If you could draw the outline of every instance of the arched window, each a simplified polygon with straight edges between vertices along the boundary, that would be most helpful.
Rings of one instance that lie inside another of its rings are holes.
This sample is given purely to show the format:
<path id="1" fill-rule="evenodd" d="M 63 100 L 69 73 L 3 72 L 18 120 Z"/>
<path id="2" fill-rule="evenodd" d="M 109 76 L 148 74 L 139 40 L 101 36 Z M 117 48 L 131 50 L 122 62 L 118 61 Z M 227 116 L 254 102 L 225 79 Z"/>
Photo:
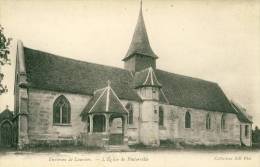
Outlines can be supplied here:
<path id="1" fill-rule="evenodd" d="M 221 129 L 226 129 L 226 121 L 225 114 L 223 114 L 221 118 Z"/>
<path id="2" fill-rule="evenodd" d="M 191 128 L 191 116 L 189 112 L 187 111 L 185 115 L 185 128 Z"/>
<path id="3" fill-rule="evenodd" d="M 126 105 L 126 109 L 128 110 L 128 124 L 133 124 L 133 105 L 130 103 L 129 103 Z"/>
<path id="4" fill-rule="evenodd" d="M 88 115 L 87 120 L 87 132 L 90 132 L 90 119 Z"/>
<path id="5" fill-rule="evenodd" d="M 206 119 L 206 129 L 211 129 L 211 121 L 210 114 L 207 114 Z"/>
<path id="6" fill-rule="evenodd" d="M 162 126 L 164 125 L 164 114 L 163 107 L 161 106 L 159 106 L 159 125 Z"/>
<path id="7" fill-rule="evenodd" d="M 245 125 L 245 136 L 248 137 L 249 135 L 249 126 L 247 125 Z"/>
<path id="8" fill-rule="evenodd" d="M 70 104 L 66 97 L 62 95 L 58 97 L 55 101 L 53 105 L 53 123 L 58 124 L 69 124 L 70 122 L 71 113 L 70 108 Z"/>

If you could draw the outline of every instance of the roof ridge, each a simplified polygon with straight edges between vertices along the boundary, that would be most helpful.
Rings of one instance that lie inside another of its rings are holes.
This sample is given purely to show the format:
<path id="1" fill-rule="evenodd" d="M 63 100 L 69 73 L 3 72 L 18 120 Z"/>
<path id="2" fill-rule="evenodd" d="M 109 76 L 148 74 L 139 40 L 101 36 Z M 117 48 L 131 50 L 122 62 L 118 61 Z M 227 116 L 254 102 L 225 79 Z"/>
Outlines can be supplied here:
<path id="1" fill-rule="evenodd" d="M 72 61 L 79 63 L 83 63 L 95 65 L 106 67 L 120 70 L 125 71 L 129 73 L 131 73 L 130 71 L 123 68 L 113 66 L 109 65 L 99 64 L 100 63 L 88 62 L 88 61 L 73 59 L 75 58 L 66 57 L 52 53 L 36 49 L 34 49 L 27 47 L 23 47 L 26 49 L 32 50 L 38 52 L 42 52 L 40 53 L 46 54 L 44 56 L 54 57 L 62 59 L 64 59 Z"/>
<path id="2" fill-rule="evenodd" d="M 100 88 L 95 90 L 94 91 L 93 95 L 99 92 L 104 90 L 105 89 L 107 88 L 105 86 L 104 88 Z"/>
<path id="3" fill-rule="evenodd" d="M 81 115 L 85 115 L 84 114 L 83 112 L 85 112 L 90 114 L 97 111 L 96 108 L 98 105 L 103 104 L 105 109 L 100 112 L 117 112 L 110 108 L 116 103 L 114 103 L 112 102 L 112 98 L 115 98 L 117 104 L 118 102 L 121 108 L 122 107 L 125 113 L 126 112 L 127 114 L 127 111 L 125 107 L 122 103 L 118 96 L 116 94 L 113 89 L 109 84 L 108 86 L 106 86 L 102 93 L 98 96 L 95 97 L 97 97 L 96 100 L 93 101 L 93 105 L 91 102 L 88 102 L 83 111 Z M 89 110 L 87 110 L 87 106 L 90 105 L 91 105 Z M 104 100 L 104 103 L 102 103 L 102 100 Z M 92 101 L 94 98 L 93 96 Z"/>
<path id="4" fill-rule="evenodd" d="M 230 102 L 236 106 L 244 110 L 247 110 L 246 109 L 244 106 L 237 102 L 231 99 Z M 246 112 L 247 111 L 245 111 L 245 112 Z"/>
<path id="5" fill-rule="evenodd" d="M 111 88 L 109 85 L 107 88 L 107 92 L 106 96 L 107 94 L 106 99 L 106 110 L 104 111 L 109 111 L 110 98 L 110 94 Z"/>
<path id="6" fill-rule="evenodd" d="M 143 85 L 145 85 L 149 78 L 150 74 L 150 68 L 149 70 L 146 77 L 145 82 L 144 80 Z"/>
<path id="7" fill-rule="evenodd" d="M 135 88 L 139 87 L 148 86 L 157 87 L 161 87 L 162 85 L 158 80 L 155 73 L 153 68 L 151 67 L 147 68 L 145 70 L 141 72 L 136 74 L 134 80 Z M 140 77 L 140 76 L 144 76 L 142 77 L 141 78 L 142 78 L 140 81 Z"/>
<path id="8" fill-rule="evenodd" d="M 248 122 L 252 123 L 253 122 L 249 117 L 251 116 L 249 114 L 242 110 L 241 109 L 238 105 L 232 102 L 231 101 L 231 105 L 235 110 L 239 118 L 237 119 L 244 119 L 242 120 Z M 242 115 L 243 118 L 241 118 L 241 113 Z"/>
<path id="9" fill-rule="evenodd" d="M 94 107 L 95 107 L 101 98 L 101 96 L 102 98 L 105 93 L 107 88 L 105 88 L 98 98 L 89 111 L 89 114 L 91 112 Z"/>
<path id="10" fill-rule="evenodd" d="M 123 105 L 121 101 L 117 95 L 114 91 L 112 87 L 110 87 L 110 90 L 112 93 L 116 98 L 119 102 L 125 111 L 127 112 L 127 110 L 124 105 Z"/>
<path id="11" fill-rule="evenodd" d="M 162 85 L 157 78 L 157 77 L 152 67 L 151 69 L 151 74 L 154 81 L 157 82 L 157 84 L 158 84 L 162 86 Z M 155 79 L 156 80 L 154 80 L 154 79 Z"/>
<path id="12" fill-rule="evenodd" d="M 168 104 L 170 103 L 168 99 L 164 93 L 163 89 L 162 87 L 159 91 L 161 92 L 164 98 Z"/>

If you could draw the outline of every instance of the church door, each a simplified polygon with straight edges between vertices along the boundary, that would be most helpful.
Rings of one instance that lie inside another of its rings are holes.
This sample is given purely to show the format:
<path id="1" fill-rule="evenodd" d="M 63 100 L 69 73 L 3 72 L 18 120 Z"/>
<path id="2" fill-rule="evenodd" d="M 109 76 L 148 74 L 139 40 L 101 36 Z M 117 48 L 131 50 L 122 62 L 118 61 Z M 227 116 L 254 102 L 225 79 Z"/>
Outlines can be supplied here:
<path id="1" fill-rule="evenodd" d="M 110 120 L 111 124 L 110 122 L 110 127 L 109 144 L 112 145 L 122 145 L 123 143 L 123 125 L 122 118 L 113 118 Z"/>
<path id="2" fill-rule="evenodd" d="M 7 121 L 3 123 L 0 128 L 0 145 L 6 147 L 10 147 L 12 144 L 13 135 L 12 137 L 13 130 L 12 132 L 12 126 L 10 122 Z"/>

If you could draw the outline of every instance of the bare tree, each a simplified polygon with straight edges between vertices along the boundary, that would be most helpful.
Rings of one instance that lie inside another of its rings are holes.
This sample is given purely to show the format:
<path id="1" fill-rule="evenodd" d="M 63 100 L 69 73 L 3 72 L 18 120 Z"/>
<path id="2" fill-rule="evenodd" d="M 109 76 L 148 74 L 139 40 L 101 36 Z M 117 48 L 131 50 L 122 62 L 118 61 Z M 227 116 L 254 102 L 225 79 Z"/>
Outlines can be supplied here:
<path id="1" fill-rule="evenodd" d="M 9 53 L 10 55 L 10 51 L 9 49 L 10 43 L 12 39 L 11 38 L 7 38 L 4 34 L 4 29 L 0 24 L 0 95 L 6 92 L 7 92 L 7 86 L 2 85 L 2 82 L 4 75 L 1 71 L 1 67 L 7 64 L 11 65 L 10 64 L 10 59 L 8 57 Z"/>

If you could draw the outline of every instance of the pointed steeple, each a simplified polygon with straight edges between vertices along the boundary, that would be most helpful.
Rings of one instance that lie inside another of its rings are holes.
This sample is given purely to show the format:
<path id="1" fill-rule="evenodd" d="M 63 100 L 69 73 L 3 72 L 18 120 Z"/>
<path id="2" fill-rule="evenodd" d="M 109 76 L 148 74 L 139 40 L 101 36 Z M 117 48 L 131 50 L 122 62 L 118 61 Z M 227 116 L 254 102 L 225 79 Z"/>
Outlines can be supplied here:
<path id="1" fill-rule="evenodd" d="M 131 57 L 132 55 L 137 54 L 138 54 L 154 58 L 155 59 L 157 59 L 158 58 L 154 52 L 153 51 L 150 45 L 146 29 L 143 16 L 142 7 L 142 0 L 140 3 L 140 8 L 138 20 L 135 28 L 134 35 L 133 35 L 131 43 L 127 53 L 123 60 L 124 61 Z"/>

